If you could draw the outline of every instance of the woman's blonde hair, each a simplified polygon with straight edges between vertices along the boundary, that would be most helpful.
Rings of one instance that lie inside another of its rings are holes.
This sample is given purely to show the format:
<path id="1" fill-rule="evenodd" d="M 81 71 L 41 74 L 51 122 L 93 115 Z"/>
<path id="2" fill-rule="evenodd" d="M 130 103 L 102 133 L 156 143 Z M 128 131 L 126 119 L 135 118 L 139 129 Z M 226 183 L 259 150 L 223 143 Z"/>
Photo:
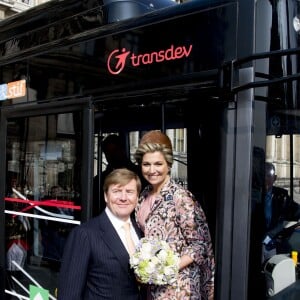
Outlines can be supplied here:
<path id="1" fill-rule="evenodd" d="M 173 153 L 172 149 L 171 149 L 164 144 L 155 143 L 151 143 L 147 142 L 148 143 L 143 143 L 139 145 L 135 153 L 135 159 L 138 164 L 141 165 L 143 157 L 146 153 L 153 153 L 158 151 L 162 153 L 169 167 L 171 168 L 173 163 Z"/>

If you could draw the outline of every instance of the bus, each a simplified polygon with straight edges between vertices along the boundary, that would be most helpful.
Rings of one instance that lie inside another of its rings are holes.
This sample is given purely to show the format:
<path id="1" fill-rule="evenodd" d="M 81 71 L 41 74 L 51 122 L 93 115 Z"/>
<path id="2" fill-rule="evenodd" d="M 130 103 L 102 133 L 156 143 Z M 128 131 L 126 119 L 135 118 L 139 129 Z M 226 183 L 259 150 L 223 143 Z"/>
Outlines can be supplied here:
<path id="1" fill-rule="evenodd" d="M 149 130 L 161 130 L 169 136 L 174 147 L 175 160 L 171 176 L 195 195 L 205 212 L 212 237 L 216 262 L 215 285 L 215 300 L 280 299 L 281 295 L 296 295 L 300 288 L 296 281 L 281 291 L 265 291 L 267 273 L 261 262 L 260 237 L 262 229 L 253 207 L 262 206 L 264 194 L 264 167 L 266 160 L 276 166 L 277 184 L 285 188 L 294 202 L 300 203 L 300 134 L 298 89 L 299 71 L 299 1 L 293 0 L 268 1 L 194 0 L 178 3 L 171 0 L 138 1 L 112 0 L 87 1 L 79 0 L 52 0 L 6 19 L 0 22 L 0 167 L 3 171 L 0 177 L 0 299 L 33 299 L 36 291 L 41 291 L 42 299 L 56 299 L 59 271 L 64 245 L 71 229 L 95 216 L 102 207 L 94 193 L 106 164 L 101 145 L 102 140 L 111 133 L 119 135 L 126 145 L 127 153 L 134 163 L 134 153 L 142 135 Z"/>

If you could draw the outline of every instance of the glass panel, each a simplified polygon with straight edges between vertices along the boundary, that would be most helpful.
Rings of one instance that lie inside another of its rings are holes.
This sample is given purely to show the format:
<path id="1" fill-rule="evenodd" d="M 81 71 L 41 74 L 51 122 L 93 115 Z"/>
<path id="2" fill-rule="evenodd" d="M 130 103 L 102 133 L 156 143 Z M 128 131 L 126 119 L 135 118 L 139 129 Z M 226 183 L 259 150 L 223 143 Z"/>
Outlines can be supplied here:
<path id="1" fill-rule="evenodd" d="M 14 291 L 21 295 L 25 295 L 22 285 L 27 288 L 35 281 L 54 295 L 57 284 L 57 277 L 65 241 L 68 234 L 75 225 L 80 223 L 79 216 L 81 207 L 80 174 L 77 168 L 80 160 L 78 148 L 81 144 L 81 134 L 75 127 L 73 121 L 74 113 L 62 114 L 15 119 L 8 122 L 7 137 L 7 176 L 5 204 L 6 222 L 7 278 L 7 293 Z"/>
<path id="2" fill-rule="evenodd" d="M 300 134 L 290 134 L 292 135 L 272 136 L 267 136 L 266 143 L 266 160 L 271 162 L 275 165 L 277 178 L 276 179 L 276 185 L 285 188 L 293 198 L 294 202 L 300 203 L 300 146 Z M 293 175 L 293 190 L 291 193 L 291 171 Z M 292 155 L 293 161 L 291 161 L 291 153 Z M 290 147 L 292 142 L 292 148 Z"/>
<path id="3" fill-rule="evenodd" d="M 298 203 L 300 203 L 300 135 L 298 134 L 294 134 L 293 137 L 293 158 L 294 156 L 293 172 L 294 176 L 293 177 L 293 199 Z"/>
<path id="4" fill-rule="evenodd" d="M 278 292 L 282 289 L 277 289 L 273 290 L 269 288 L 273 280 L 276 280 L 276 285 L 278 279 L 269 276 L 273 276 L 268 269 L 272 262 L 278 258 L 277 254 L 284 254 L 290 257 L 292 250 L 300 251 L 300 242 L 299 229 L 296 224 L 300 219 L 300 192 L 299 188 L 300 184 L 299 163 L 299 109 L 278 109 L 276 101 L 262 104 L 257 101 L 255 105 L 257 109 L 254 114 L 259 114 L 260 118 L 256 118 L 254 137 L 253 165 L 252 192 L 252 210 L 250 252 L 250 271 L 249 275 L 250 283 L 249 293 L 254 292 L 256 297 L 259 293 L 263 300 L 264 298 Z M 274 166 L 274 170 L 269 164 L 265 166 L 265 162 L 270 163 Z M 292 226 L 288 230 L 287 226 Z M 252 289 L 255 285 L 256 290 Z"/>
<path id="5" fill-rule="evenodd" d="M 186 128 L 179 128 L 177 129 L 170 129 L 166 130 L 166 134 L 170 137 L 173 147 L 174 157 L 174 163 L 172 167 L 172 171 L 171 175 L 173 179 L 181 182 L 186 185 L 187 183 L 187 170 L 186 166 L 187 162 L 186 145 Z M 139 131 L 133 131 L 129 133 L 129 147 L 130 147 L 129 151 L 130 161 L 135 162 L 134 154 L 138 146 L 139 141 L 140 133 Z M 95 152 L 94 169 L 97 173 L 97 162 L 98 136 L 96 133 L 95 138 Z M 102 166 L 101 168 L 103 172 L 106 168 L 108 163 L 105 155 L 102 152 Z M 111 133 L 103 135 L 102 141 L 108 136 L 112 134 L 118 135 L 118 133 Z M 127 149 L 124 150 L 127 152 Z"/>
<path id="6" fill-rule="evenodd" d="M 291 164 L 290 153 L 290 135 L 283 135 L 279 136 L 267 136 L 266 141 L 266 161 L 272 162 L 275 166 L 277 178 L 276 179 L 276 185 L 284 188 L 288 190 L 290 195 L 290 168 Z"/>
<path id="7" fill-rule="evenodd" d="M 172 168 L 171 177 L 177 182 L 181 184 L 187 188 L 187 150 L 186 152 L 187 137 L 186 128 L 180 128 L 176 129 L 170 129 L 166 130 L 166 134 L 170 137 L 173 147 L 174 161 Z"/>
<path id="8" fill-rule="evenodd" d="M 109 135 L 120 135 L 116 132 L 106 133 L 101 137 L 97 134 L 95 134 L 94 145 L 94 168 L 95 172 L 94 185 L 94 199 L 98 199 L 99 189 L 99 179 L 97 171 L 98 169 L 98 162 L 101 166 L 101 170 L 102 174 L 107 174 L 107 170 L 111 170 L 117 167 L 128 167 L 129 161 L 128 163 L 127 156 L 133 164 L 136 164 L 134 156 L 136 150 L 138 146 L 140 136 L 142 135 L 142 132 L 136 131 L 132 131 L 128 133 L 129 141 L 127 150 L 126 148 L 126 143 L 121 143 L 125 148 L 123 149 L 118 149 L 118 153 L 125 153 L 125 158 L 121 154 L 122 160 L 119 155 L 116 158 L 116 154 L 110 155 L 110 165 L 103 151 L 100 163 L 98 160 L 98 143 L 105 140 Z M 186 148 L 187 140 L 186 128 L 179 128 L 175 129 L 167 129 L 166 133 L 170 138 L 173 146 L 174 162 L 171 171 L 171 177 L 177 182 L 187 187 L 187 157 Z M 100 203 L 94 202 L 94 215 L 99 214 L 99 204 L 101 212 L 105 205 L 100 196 Z M 114 146 L 106 147 L 115 153 L 116 142 L 113 141 Z M 141 177 L 143 185 L 146 185 L 145 180 Z M 137 171 L 138 166 L 134 167 Z M 100 186 L 102 186 L 101 182 Z"/>

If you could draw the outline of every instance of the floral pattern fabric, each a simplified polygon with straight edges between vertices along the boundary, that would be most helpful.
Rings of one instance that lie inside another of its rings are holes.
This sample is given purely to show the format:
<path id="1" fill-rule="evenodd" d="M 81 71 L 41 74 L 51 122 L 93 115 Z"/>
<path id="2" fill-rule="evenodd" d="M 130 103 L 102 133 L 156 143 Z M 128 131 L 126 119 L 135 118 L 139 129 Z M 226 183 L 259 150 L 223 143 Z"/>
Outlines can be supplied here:
<path id="1" fill-rule="evenodd" d="M 173 180 L 169 180 L 163 187 L 160 193 L 156 198 L 153 204 L 152 209 L 145 221 L 143 228 L 145 237 L 153 237 L 161 239 L 169 243 L 172 249 L 177 252 L 179 256 L 188 255 L 194 260 L 192 264 L 180 270 L 176 286 L 160 286 L 150 285 L 151 299 L 158 300 L 206 300 L 211 299 L 214 292 L 214 282 L 215 264 L 213 250 L 208 226 L 204 212 L 199 204 L 191 193 Z M 141 194 L 136 210 L 136 217 L 139 224 L 139 213 L 143 202 L 150 196 L 151 186 L 147 186 Z"/>

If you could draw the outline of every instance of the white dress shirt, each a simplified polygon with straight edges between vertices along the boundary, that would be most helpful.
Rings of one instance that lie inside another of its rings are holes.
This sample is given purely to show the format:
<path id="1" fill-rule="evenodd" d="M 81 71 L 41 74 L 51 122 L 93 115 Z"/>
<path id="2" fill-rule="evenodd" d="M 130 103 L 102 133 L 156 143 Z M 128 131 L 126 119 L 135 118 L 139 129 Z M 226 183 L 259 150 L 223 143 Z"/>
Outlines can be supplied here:
<path id="1" fill-rule="evenodd" d="M 126 241 L 125 236 L 125 232 L 123 227 L 124 221 L 118 218 L 112 213 L 108 207 L 107 208 L 106 206 L 105 211 L 108 217 L 119 236 L 121 240 L 124 245 L 124 247 L 128 250 Z M 131 224 L 130 228 L 131 234 L 131 236 L 136 246 L 138 245 L 139 239 L 134 227 L 131 222 L 130 217 L 129 219 L 125 221 Z"/>

